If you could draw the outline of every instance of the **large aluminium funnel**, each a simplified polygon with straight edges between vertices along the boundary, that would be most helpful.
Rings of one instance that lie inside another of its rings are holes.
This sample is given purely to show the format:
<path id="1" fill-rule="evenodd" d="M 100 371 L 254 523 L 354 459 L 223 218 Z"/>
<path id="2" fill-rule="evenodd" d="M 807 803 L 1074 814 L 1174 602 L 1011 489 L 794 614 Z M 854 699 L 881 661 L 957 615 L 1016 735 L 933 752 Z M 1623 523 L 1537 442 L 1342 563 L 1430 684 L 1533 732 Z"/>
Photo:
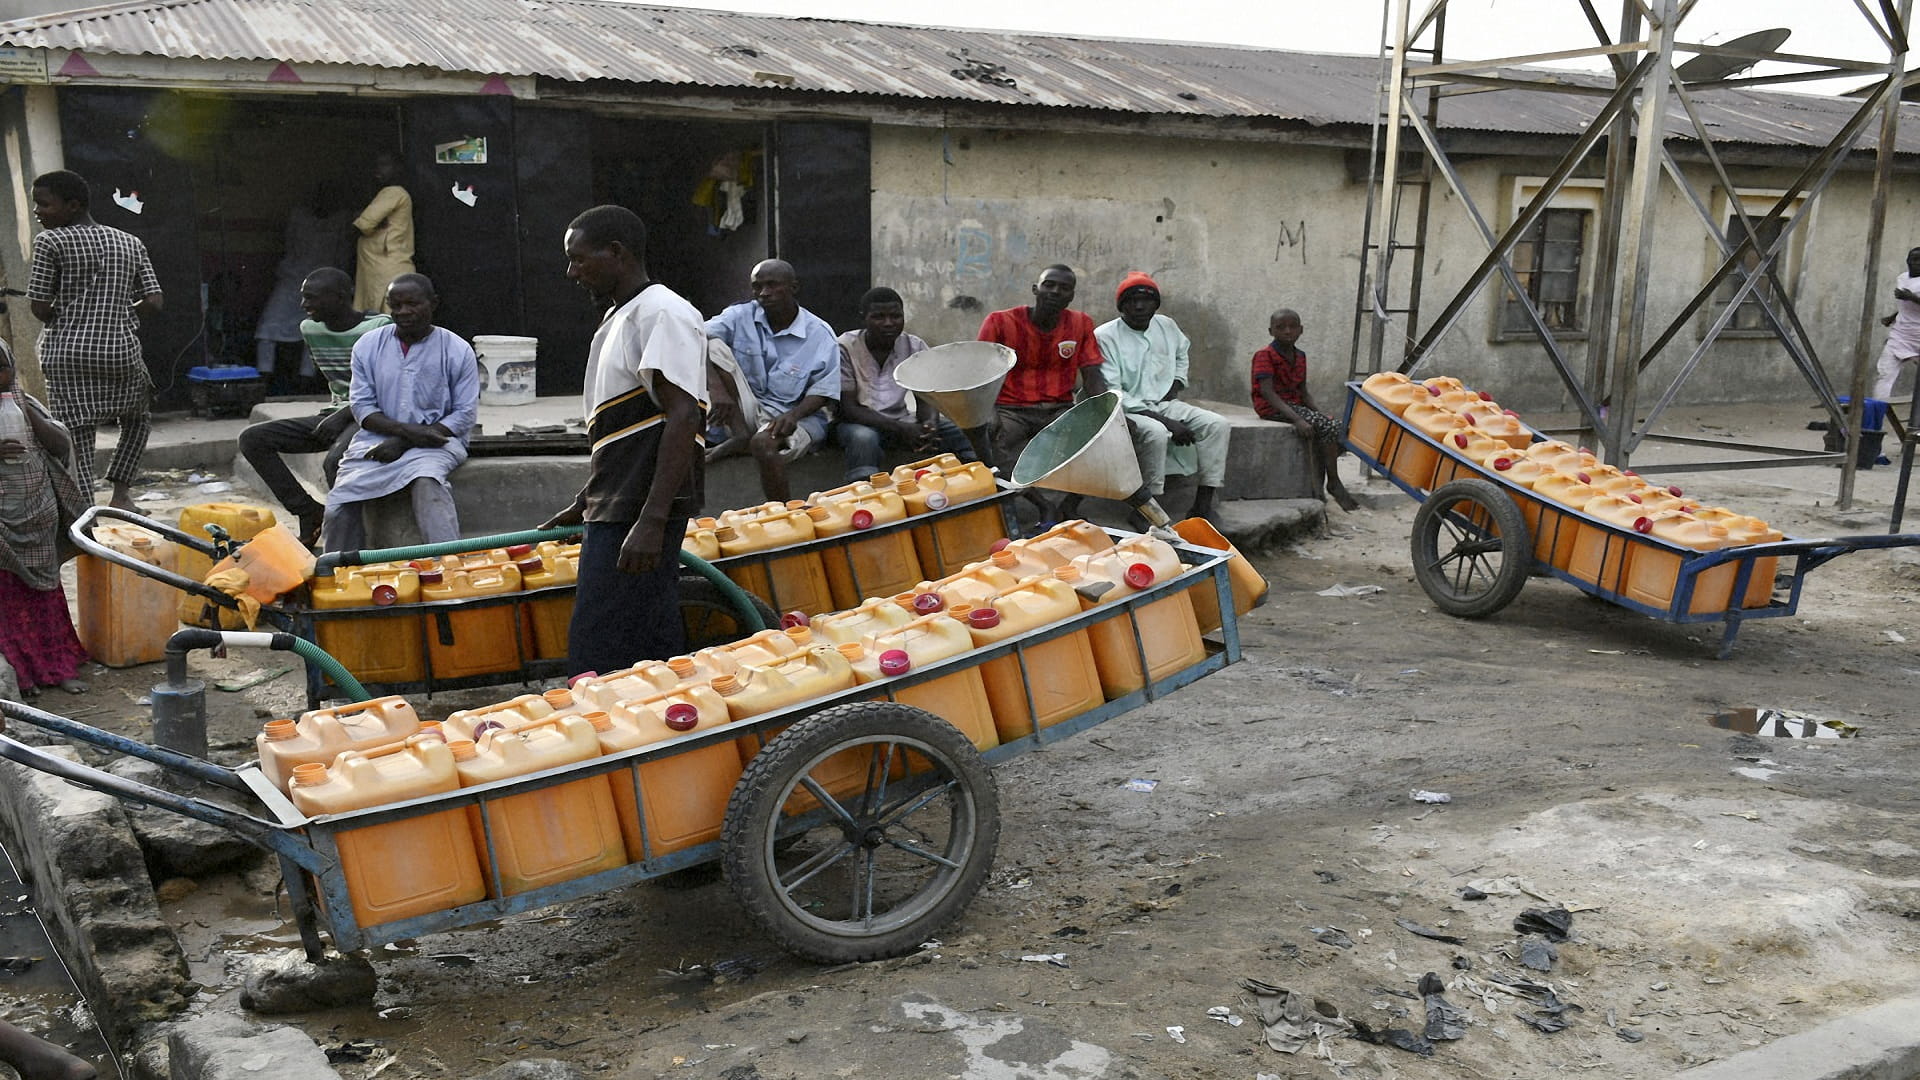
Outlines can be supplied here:
<path id="1" fill-rule="evenodd" d="M 917 353 L 901 363 L 893 375 L 902 388 L 929 400 L 963 430 L 985 426 L 993 423 L 995 402 L 1004 379 L 1016 362 L 1015 352 L 1002 344 L 982 341 L 964 341 L 942 345 Z"/>
<path id="2" fill-rule="evenodd" d="M 1111 391 L 1086 399 L 1073 406 L 1033 437 L 1013 468 L 1012 481 L 1018 487 L 1035 486 L 1079 495 L 1126 501 L 1142 488 L 1143 480 L 1118 394 Z"/>

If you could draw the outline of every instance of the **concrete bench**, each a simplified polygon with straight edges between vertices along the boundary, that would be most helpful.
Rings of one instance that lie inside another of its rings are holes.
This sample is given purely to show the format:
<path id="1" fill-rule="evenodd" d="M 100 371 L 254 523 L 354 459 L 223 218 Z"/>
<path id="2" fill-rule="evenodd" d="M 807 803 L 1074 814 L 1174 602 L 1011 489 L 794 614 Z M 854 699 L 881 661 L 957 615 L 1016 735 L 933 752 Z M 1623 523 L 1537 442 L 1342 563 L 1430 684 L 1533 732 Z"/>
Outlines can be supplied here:
<path id="1" fill-rule="evenodd" d="M 453 490 L 464 535 L 498 534 L 531 528 L 564 506 L 586 481 L 587 464 L 584 456 L 498 456 L 471 459 L 453 475 Z M 1313 497 L 1315 489 L 1304 444 L 1291 426 L 1260 420 L 1250 408 L 1200 400 L 1194 404 L 1222 413 L 1233 426 L 1225 497 L 1233 499 L 1271 500 Z M 706 470 L 705 505 L 710 509 L 752 505 L 764 501 L 752 458 L 738 457 Z M 567 422 L 577 417 L 578 398 L 550 396 L 525 407 L 482 406 L 480 426 L 488 434 L 506 433 L 514 424 Z M 405 546 L 419 542 L 408 498 L 402 494 L 375 501 L 367 513 L 369 543 L 374 546 Z M 796 497 L 842 485 L 844 468 L 841 452 L 832 444 L 789 467 L 790 483 Z M 292 471 L 318 497 L 323 497 L 322 454 L 290 456 Z M 310 402 L 270 402 L 253 409 L 252 422 L 311 414 L 317 405 Z M 1166 506 L 1177 515 L 1191 500 L 1191 478 L 1170 478 Z M 1125 508 L 1089 500 L 1087 512 L 1104 520 L 1124 520 Z M 266 489 L 249 465 L 236 452 L 233 467 L 236 476 L 262 492 Z"/>

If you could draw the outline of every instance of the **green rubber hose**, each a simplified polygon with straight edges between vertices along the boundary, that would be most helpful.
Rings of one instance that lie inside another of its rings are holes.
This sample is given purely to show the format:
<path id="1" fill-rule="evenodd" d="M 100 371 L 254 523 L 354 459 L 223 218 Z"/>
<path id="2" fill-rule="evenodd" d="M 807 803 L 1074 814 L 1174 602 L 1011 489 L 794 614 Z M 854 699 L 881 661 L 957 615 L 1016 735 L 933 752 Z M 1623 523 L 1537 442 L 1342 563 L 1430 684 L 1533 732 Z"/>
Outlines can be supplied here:
<path id="1" fill-rule="evenodd" d="M 769 628 L 762 619 L 750 595 L 729 577 L 702 558 L 682 549 L 678 552 L 681 564 L 699 574 L 715 586 L 732 604 L 739 618 L 741 627 L 749 634 Z"/>
<path id="2" fill-rule="evenodd" d="M 290 634 L 292 649 L 310 664 L 317 666 L 351 701 L 366 701 L 371 696 L 362 684 L 337 660 L 314 643 Z"/>
<path id="3" fill-rule="evenodd" d="M 467 538 L 443 543 L 396 548 L 329 552 L 316 559 L 315 576 L 325 576 L 336 566 L 406 561 L 506 547 L 521 544 L 535 544 L 548 540 L 564 540 L 578 536 L 584 531 L 581 525 L 545 530 L 525 530 L 511 533 Z"/>

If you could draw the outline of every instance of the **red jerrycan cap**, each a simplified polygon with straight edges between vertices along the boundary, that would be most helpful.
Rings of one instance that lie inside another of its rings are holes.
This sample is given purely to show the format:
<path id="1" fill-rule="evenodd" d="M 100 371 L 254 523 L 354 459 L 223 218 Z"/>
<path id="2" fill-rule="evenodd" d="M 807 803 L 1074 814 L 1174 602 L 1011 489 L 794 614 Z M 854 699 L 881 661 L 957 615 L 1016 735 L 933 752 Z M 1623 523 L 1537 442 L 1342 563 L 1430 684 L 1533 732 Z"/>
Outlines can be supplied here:
<path id="1" fill-rule="evenodd" d="M 797 610 L 785 613 L 780 618 L 780 629 L 789 629 L 810 626 L 810 618 L 806 613 Z"/>
<path id="2" fill-rule="evenodd" d="M 491 731 L 506 731 L 506 725 L 498 721 L 489 719 L 480 722 L 473 727 L 472 740 L 476 743 L 480 742 L 485 734 Z"/>
<path id="3" fill-rule="evenodd" d="M 375 586 L 371 591 L 372 602 L 377 606 L 390 606 L 398 601 L 398 592 L 394 585 L 383 583 Z"/>
<path id="4" fill-rule="evenodd" d="M 586 671 L 572 677 L 568 680 L 568 687 L 572 688 L 582 681 L 588 679 L 597 677 L 597 671 Z"/>
<path id="5" fill-rule="evenodd" d="M 863 508 L 855 511 L 851 516 L 851 526 L 857 530 L 863 530 L 871 528 L 874 523 L 874 517 L 871 511 Z"/>
<path id="6" fill-rule="evenodd" d="M 1467 447 L 1470 441 L 1468 436 L 1463 433 L 1457 433 L 1453 436 L 1453 440 L 1457 446 L 1463 449 Z"/>
<path id="7" fill-rule="evenodd" d="M 1578 481 L 1583 484 L 1591 484 L 1591 476 L 1587 473 L 1583 471 L 1575 474 Z"/>
<path id="8" fill-rule="evenodd" d="M 508 546 L 505 550 L 509 558 L 517 560 L 525 557 L 534 551 L 534 545 L 525 543 Z"/>
<path id="9" fill-rule="evenodd" d="M 1429 384 L 1426 388 L 1428 393 L 1432 396 L 1439 396 L 1442 392 L 1440 388 Z"/>
<path id="10" fill-rule="evenodd" d="M 996 553 L 1006 549 L 1012 542 L 1009 538 L 1003 537 L 994 541 L 990 547 L 989 553 Z"/>
<path id="11" fill-rule="evenodd" d="M 1644 499 L 1639 494 L 1633 493 L 1627 493 L 1626 498 L 1634 504 L 1644 504 Z"/>
<path id="12" fill-rule="evenodd" d="M 1490 392 L 1482 390 L 1477 392 L 1479 399 L 1483 401 L 1492 401 L 1494 400 Z"/>
<path id="13" fill-rule="evenodd" d="M 1478 424 L 1478 416 L 1474 413 L 1470 411 L 1462 414 L 1463 418 L 1470 424 Z M 1461 438 L 1461 436 L 1456 436 L 1456 438 Z M 1465 446 L 1464 441 L 1461 445 Z"/>
<path id="14" fill-rule="evenodd" d="M 1513 466 L 1513 459 L 1510 457 L 1502 456 L 1494 459 L 1492 465 L 1496 471 L 1507 471 Z"/>
<path id="15" fill-rule="evenodd" d="M 904 650 L 896 649 L 890 649 L 882 652 L 878 659 L 878 665 L 882 673 L 889 676 L 897 675 L 907 672 L 911 667 L 911 660 L 909 656 Z"/>
<path id="16" fill-rule="evenodd" d="M 670 729 L 677 732 L 691 731 L 698 725 L 699 712 L 696 706 L 685 702 L 678 702 L 668 706 L 664 713 L 664 723 Z"/>
<path id="17" fill-rule="evenodd" d="M 1124 578 L 1127 584 L 1135 589 L 1144 589 L 1153 584 L 1156 578 L 1156 572 L 1150 564 L 1140 562 L 1129 565 L 1124 572 Z"/>
<path id="18" fill-rule="evenodd" d="M 931 614 L 941 611 L 945 606 L 945 602 L 938 594 L 929 592 L 916 594 L 912 601 L 913 608 L 921 614 Z"/>
<path id="19" fill-rule="evenodd" d="M 935 470 L 928 468 L 922 468 L 915 471 L 912 478 L 917 481 L 929 475 L 933 475 Z"/>
<path id="20" fill-rule="evenodd" d="M 974 629 L 986 630 L 997 627 L 1001 621 L 1000 611 L 991 607 L 977 607 L 968 612 L 969 625 Z"/>
<path id="21" fill-rule="evenodd" d="M 443 583 L 444 575 L 442 571 L 437 569 L 423 569 L 419 571 L 418 577 L 421 585 L 437 585 Z"/>
<path id="22" fill-rule="evenodd" d="M 1639 533 L 1650 533 L 1653 524 L 1650 518 L 1645 516 L 1635 518 L 1633 525 L 1634 530 Z"/>
<path id="23" fill-rule="evenodd" d="M 929 494 L 926 501 L 927 507 L 931 510 L 940 510 L 946 508 L 949 504 L 949 497 L 943 492 L 936 491 Z"/>
<path id="24" fill-rule="evenodd" d="M 1669 494 L 1675 497 L 1680 497 L 1683 493 L 1679 486 L 1669 485 L 1666 490 Z"/>

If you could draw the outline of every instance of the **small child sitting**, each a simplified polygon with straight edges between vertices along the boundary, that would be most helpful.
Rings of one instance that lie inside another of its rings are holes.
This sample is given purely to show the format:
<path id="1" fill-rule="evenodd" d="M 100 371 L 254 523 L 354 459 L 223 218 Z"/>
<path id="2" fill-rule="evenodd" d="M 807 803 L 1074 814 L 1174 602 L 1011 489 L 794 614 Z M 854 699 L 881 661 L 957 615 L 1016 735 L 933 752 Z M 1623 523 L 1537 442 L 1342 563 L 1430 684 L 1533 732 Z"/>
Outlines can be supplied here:
<path id="1" fill-rule="evenodd" d="M 1253 406 L 1262 419 L 1292 424 L 1306 443 L 1315 474 L 1324 485 L 1325 495 L 1332 497 L 1343 510 L 1351 512 L 1359 506 L 1340 480 L 1335 462 L 1343 449 L 1340 424 L 1316 408 L 1307 385 L 1305 353 L 1296 346 L 1304 328 L 1297 312 L 1283 307 L 1270 315 L 1269 332 L 1273 342 L 1256 353 L 1251 361 Z"/>

